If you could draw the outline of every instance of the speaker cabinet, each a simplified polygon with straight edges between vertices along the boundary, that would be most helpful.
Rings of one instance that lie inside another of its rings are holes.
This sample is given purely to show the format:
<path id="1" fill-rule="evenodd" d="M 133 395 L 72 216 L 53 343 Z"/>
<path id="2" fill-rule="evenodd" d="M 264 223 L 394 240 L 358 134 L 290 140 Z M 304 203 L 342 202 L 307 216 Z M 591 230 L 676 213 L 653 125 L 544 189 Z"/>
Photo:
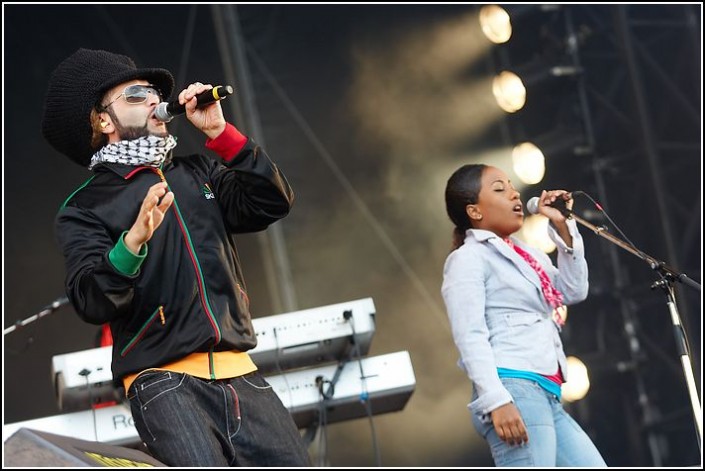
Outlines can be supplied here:
<path id="1" fill-rule="evenodd" d="M 5 441 L 4 466 L 15 467 L 124 467 L 167 466 L 145 453 L 134 449 L 109 445 L 97 442 L 92 442 L 25 428 L 21 428 Z"/>

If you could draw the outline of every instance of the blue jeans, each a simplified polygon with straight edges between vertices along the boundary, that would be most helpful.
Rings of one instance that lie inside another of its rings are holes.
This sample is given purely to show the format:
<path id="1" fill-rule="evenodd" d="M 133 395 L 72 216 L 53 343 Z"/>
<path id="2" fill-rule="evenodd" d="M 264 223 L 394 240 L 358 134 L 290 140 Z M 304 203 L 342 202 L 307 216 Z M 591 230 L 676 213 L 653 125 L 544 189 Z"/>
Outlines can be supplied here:
<path id="1" fill-rule="evenodd" d="M 549 393 L 533 381 L 514 378 L 501 378 L 502 383 L 512 396 L 526 426 L 529 440 L 527 444 L 517 445 L 510 445 L 499 439 L 489 415 L 482 417 L 472 414 L 473 424 L 478 432 L 487 440 L 496 466 L 525 467 L 529 466 L 544 467 L 606 467 L 605 461 L 588 436 L 576 422 L 566 413 L 557 397 Z"/>
<path id="2" fill-rule="evenodd" d="M 192 467 L 210 466 L 285 467 L 310 465 L 308 454 L 301 436 L 290 414 L 266 380 L 257 372 L 234 378 L 213 381 L 200 379 L 186 374 L 163 371 L 149 371 L 138 376 L 129 389 L 128 396 L 136 429 L 152 455 L 169 466 Z"/>

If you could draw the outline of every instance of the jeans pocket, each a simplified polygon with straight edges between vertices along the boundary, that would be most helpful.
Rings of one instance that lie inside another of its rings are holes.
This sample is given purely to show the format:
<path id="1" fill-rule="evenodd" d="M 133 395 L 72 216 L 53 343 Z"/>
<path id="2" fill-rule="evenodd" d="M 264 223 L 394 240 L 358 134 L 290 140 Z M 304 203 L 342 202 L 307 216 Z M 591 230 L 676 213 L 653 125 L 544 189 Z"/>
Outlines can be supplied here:
<path id="1" fill-rule="evenodd" d="M 483 414 L 479 412 L 471 412 L 472 423 L 476 431 L 485 439 L 489 432 L 493 427 L 493 425 L 490 414 Z"/>
<path id="2" fill-rule="evenodd" d="M 154 400 L 180 387 L 186 376 L 185 374 L 168 371 L 163 371 L 156 370 L 152 371 L 148 371 L 138 376 L 133 383 L 131 389 L 137 397 L 141 407 L 144 407 Z"/>
<path id="3" fill-rule="evenodd" d="M 168 418 L 179 416 L 188 403 L 188 398 L 180 398 L 178 394 L 168 394 L 179 391 L 187 375 L 163 370 L 151 370 L 143 373 L 137 377 L 131 386 L 130 406 L 136 429 L 144 442 L 150 443 L 155 441 L 161 430 L 169 426 Z"/>
<path id="4" fill-rule="evenodd" d="M 507 377 L 503 378 L 499 378 L 505 388 L 510 394 L 515 401 L 516 401 L 522 398 L 535 398 L 538 394 L 539 398 L 544 396 L 544 391 L 535 381 L 526 379 L 518 378 Z"/>
<path id="5" fill-rule="evenodd" d="M 248 374 L 241 377 L 243 384 L 247 385 L 252 389 L 258 391 L 268 391 L 272 390 L 272 387 L 261 374 L 257 372 L 252 373 Z"/>

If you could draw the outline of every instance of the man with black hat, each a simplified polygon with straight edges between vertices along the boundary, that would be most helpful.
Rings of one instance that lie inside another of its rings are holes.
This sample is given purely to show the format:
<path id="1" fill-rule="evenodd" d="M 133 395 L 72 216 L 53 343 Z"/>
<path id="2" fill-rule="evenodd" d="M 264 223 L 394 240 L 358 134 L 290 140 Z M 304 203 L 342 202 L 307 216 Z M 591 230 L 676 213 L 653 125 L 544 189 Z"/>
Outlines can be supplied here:
<path id="1" fill-rule="evenodd" d="M 171 94 L 175 81 L 166 69 L 138 69 L 129 57 L 100 50 L 79 49 L 56 68 L 49 81 L 42 126 L 43 135 L 54 148 L 95 173 L 64 202 L 56 218 L 57 238 L 66 260 L 66 292 L 81 319 L 93 324 L 109 323 L 114 338 L 112 368 L 114 379 L 124 385 L 138 433 L 154 457 L 171 466 L 308 466 L 308 455 L 291 416 L 246 352 L 256 345 L 245 286 L 233 236 L 237 233 L 259 231 L 288 214 L 294 195 L 282 173 L 261 148 L 225 120 L 219 101 L 199 108 L 195 97 L 212 86 L 194 82 L 177 95 L 186 108 L 186 118 L 207 136 L 206 147 L 218 153 L 222 162 L 203 155 L 173 156 L 176 139 L 168 133 L 166 125 L 153 116 L 156 105 Z"/>

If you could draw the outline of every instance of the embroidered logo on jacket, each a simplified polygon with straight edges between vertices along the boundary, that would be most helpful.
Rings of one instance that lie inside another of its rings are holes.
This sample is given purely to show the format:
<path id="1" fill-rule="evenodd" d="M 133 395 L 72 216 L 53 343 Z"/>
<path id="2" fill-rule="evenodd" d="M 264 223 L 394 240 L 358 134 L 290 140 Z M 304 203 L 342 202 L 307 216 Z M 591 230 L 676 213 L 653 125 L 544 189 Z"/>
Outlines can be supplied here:
<path id="1" fill-rule="evenodd" d="M 205 183 L 202 188 L 202 191 L 206 199 L 215 199 L 215 195 L 208 184 L 209 183 Z"/>

